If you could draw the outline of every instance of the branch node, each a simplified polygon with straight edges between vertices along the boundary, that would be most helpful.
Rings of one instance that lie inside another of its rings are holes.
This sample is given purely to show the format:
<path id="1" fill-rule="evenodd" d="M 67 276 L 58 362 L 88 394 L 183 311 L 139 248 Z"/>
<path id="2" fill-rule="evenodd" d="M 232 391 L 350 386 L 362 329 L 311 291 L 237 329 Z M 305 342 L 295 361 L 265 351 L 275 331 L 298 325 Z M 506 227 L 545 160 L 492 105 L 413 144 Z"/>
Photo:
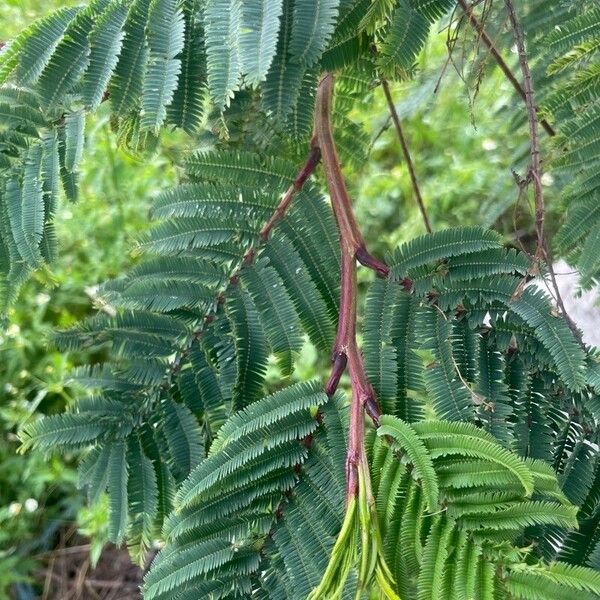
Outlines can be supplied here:
<path id="1" fill-rule="evenodd" d="M 325 391 L 328 397 L 332 397 L 335 393 L 342 375 L 346 369 L 347 363 L 347 356 L 345 352 L 337 352 L 333 359 L 331 374 L 325 387 Z"/>
<path id="2" fill-rule="evenodd" d="M 378 428 L 380 424 L 381 409 L 378 403 L 372 390 L 364 399 L 364 404 L 365 410 L 367 414 L 372 420 L 375 426 Z"/>
<path id="3" fill-rule="evenodd" d="M 378 275 L 384 278 L 387 278 L 389 274 L 389 267 L 384 263 L 369 253 L 364 246 L 359 246 L 356 250 L 355 256 L 360 264 L 375 271 Z"/>

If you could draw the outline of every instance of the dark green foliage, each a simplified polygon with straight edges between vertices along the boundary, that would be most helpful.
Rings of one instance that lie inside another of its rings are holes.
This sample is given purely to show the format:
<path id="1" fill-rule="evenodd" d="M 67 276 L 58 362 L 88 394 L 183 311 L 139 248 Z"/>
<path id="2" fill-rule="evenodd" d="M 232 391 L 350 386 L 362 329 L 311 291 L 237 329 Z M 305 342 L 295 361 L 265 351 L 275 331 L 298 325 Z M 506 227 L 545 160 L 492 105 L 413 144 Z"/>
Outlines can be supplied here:
<path id="1" fill-rule="evenodd" d="M 277 355 L 284 373 L 292 373 L 295 355 L 301 350 L 303 329 L 324 349 L 332 342 L 334 323 L 323 294 L 327 289 L 316 266 L 329 276 L 334 294 L 338 257 L 333 253 L 335 234 L 327 206 L 316 190 L 303 194 L 304 204 L 291 211 L 273 240 L 273 249 L 284 249 L 289 260 L 274 254 L 272 265 L 267 252 L 251 266 L 243 261 L 250 244 L 258 242 L 258 231 L 285 184 L 287 164 L 268 157 L 261 161 L 261 173 L 272 173 L 271 180 L 259 176 L 243 195 L 229 184 L 215 183 L 226 178 L 229 162 L 234 173 L 240 166 L 237 155 L 199 155 L 193 164 L 194 170 L 200 161 L 212 167 L 205 172 L 214 183 L 188 183 L 159 197 L 154 214 L 164 219 L 142 240 L 142 247 L 150 256 L 127 275 L 104 285 L 101 294 L 106 305 L 117 311 L 117 316 L 98 315 L 74 330 L 58 334 L 56 342 L 65 348 L 107 347 L 111 359 L 100 372 L 80 371 L 80 382 L 103 394 L 80 404 L 75 413 L 53 417 L 27 428 L 23 435 L 40 441 L 38 445 L 49 450 L 54 443 L 77 448 L 94 439 L 99 449 L 141 444 L 145 456 L 155 464 L 153 477 L 148 468 L 144 475 L 152 489 L 144 500 L 137 499 L 144 489 L 111 504 L 116 541 L 121 539 L 128 522 L 142 550 L 161 515 L 146 520 L 137 507 L 140 502 L 167 502 L 158 480 L 167 474 L 172 481 L 167 490 L 182 481 L 193 469 L 212 442 L 228 414 L 252 404 L 263 393 L 268 355 Z M 332 240 L 326 253 L 321 243 L 301 235 L 299 215 L 309 210 L 324 236 Z M 124 458 L 119 476 L 115 467 L 113 482 L 135 467 Z M 111 482 L 103 480 L 94 482 L 94 489 L 111 488 Z M 298 279 L 298 285 L 283 285 L 287 278 Z M 134 415 L 141 407 L 145 416 L 139 420 Z M 223 292 L 227 293 L 225 305 L 218 300 Z M 122 413 L 127 405 L 130 417 Z M 153 451 L 146 449 L 150 439 Z M 212 314 L 210 323 L 203 317 Z"/>
<path id="2" fill-rule="evenodd" d="M 569 183 L 565 188 L 563 198 L 567 211 L 566 219 L 557 237 L 557 247 L 581 270 L 581 285 L 586 288 L 592 287 L 600 272 L 600 265 L 596 259 L 598 255 L 598 230 L 599 224 L 597 210 L 600 185 L 596 172 L 600 154 L 598 135 L 600 124 L 597 106 L 600 93 L 599 31 L 600 13 L 597 6 L 578 7 L 579 3 L 574 3 L 573 8 L 559 22 L 553 23 L 553 30 L 549 32 L 544 41 L 543 59 L 554 88 L 547 98 L 547 111 L 559 119 L 554 165 L 559 173 L 564 173 Z"/>
<path id="3" fill-rule="evenodd" d="M 455 6 L 451 0 L 277 0 L 183 0 L 96 0 L 81 10 L 63 10 L 27 30 L 0 55 L 0 298 L 3 309 L 13 302 L 23 278 L 56 254 L 52 224 L 61 188 L 75 201 L 87 114 L 110 97 L 111 122 L 123 146 L 140 155 L 159 142 L 165 126 L 183 129 L 194 151 L 179 159 L 182 183 L 155 196 L 152 227 L 138 239 L 138 261 L 130 271 L 102 285 L 97 294 L 98 314 L 55 336 L 59 348 L 93 351 L 93 365 L 80 367 L 73 376 L 88 392 L 66 412 L 25 424 L 21 434 L 23 448 L 85 450 L 79 477 L 92 502 L 108 491 L 111 539 L 129 545 L 140 562 L 155 537 L 166 540 L 145 580 L 145 598 L 306 598 L 320 583 L 341 530 L 349 547 L 376 546 L 377 584 L 388 598 L 427 600 L 465 598 L 547 599 L 600 595 L 600 557 L 597 428 L 600 382 L 597 357 L 581 345 L 544 291 L 524 285 L 534 269 L 528 255 L 504 247 L 501 234 L 479 227 L 455 227 L 412 239 L 388 255 L 389 276 L 370 283 L 366 295 L 361 343 L 368 377 L 383 411 L 377 434 L 369 427 L 367 437 L 373 496 L 362 482 L 360 521 L 372 524 L 372 540 L 359 539 L 357 528 L 344 528 L 344 499 L 353 461 L 346 463 L 347 403 L 343 391 L 327 397 L 320 381 L 294 383 L 296 360 L 307 342 L 325 356 L 331 350 L 339 311 L 340 254 L 336 222 L 319 177 L 301 187 L 297 175 L 310 143 L 318 76 L 327 69 L 339 70 L 333 127 L 343 166 L 359 170 L 368 157 L 369 139 L 349 115 L 381 77 L 408 77 L 434 23 Z M 596 166 L 598 115 L 593 65 L 563 79 L 547 105 L 567 112 L 554 164 L 568 173 Z M 574 183 L 569 216 L 559 244 L 579 261 L 585 285 L 592 283 L 599 267 L 593 202 L 599 178 L 587 175 Z M 546 39 L 548 51 L 569 54 L 551 63 L 552 73 L 595 57 L 595 10 L 567 21 Z M 353 598 L 369 566 L 348 564 L 338 596 Z M 298 192 L 284 216 L 277 208 L 286 189 Z M 560 87 L 586 90 L 562 102 Z M 263 229 L 273 215 L 280 217 L 274 228 Z"/>
<path id="4" fill-rule="evenodd" d="M 38 138 L 37 131 L 58 130 L 62 185 L 68 198 L 78 199 L 78 163 L 81 153 L 85 111 L 95 110 L 109 96 L 120 141 L 134 152 L 140 152 L 156 143 L 156 136 L 165 124 L 172 124 L 194 135 L 202 125 L 210 99 L 217 110 L 226 110 L 236 90 L 250 86 L 261 88 L 259 110 L 283 128 L 287 135 L 298 140 L 311 134 L 312 102 L 320 64 L 352 66 L 372 41 L 366 33 L 357 32 L 367 6 L 362 0 L 342 2 L 323 0 L 315 4 L 311 2 L 240 0 L 233 2 L 208 1 L 140 0 L 127 4 L 119 0 L 96 0 L 84 9 L 64 9 L 35 24 L 4 49 L 0 57 L 0 83 L 6 84 L 0 92 L 10 97 L 0 116 L 9 128 L 10 146 L 0 148 L 1 192 L 4 198 L 8 181 L 16 176 L 5 169 L 15 166 L 18 179 L 31 177 L 25 171 L 27 137 Z M 51 258 L 56 251 L 43 250 L 41 257 L 30 255 L 25 266 L 19 262 L 20 253 L 11 247 L 11 237 L 18 235 L 17 214 L 12 219 L 4 218 L 2 241 L 3 305 L 10 303 L 29 269 Z M 394 56 L 385 58 L 390 69 L 404 69 L 407 57 L 414 57 L 425 39 L 411 34 L 404 40 L 383 41 L 383 48 L 394 46 Z M 428 20 L 448 9 L 447 4 L 399 6 L 393 23 L 403 22 L 401 10 L 410 10 Z M 340 136 L 341 147 L 358 166 L 365 160 L 356 144 L 358 129 L 345 140 Z M 47 242 L 51 243 L 51 212 L 42 216 L 43 228 L 48 230 Z M 38 236 L 39 223 L 23 223 L 33 237 Z M 58 187 L 52 186 L 52 202 L 55 206 Z M 385 11 L 380 16 L 384 21 L 393 15 Z M 24 89 L 14 94 L 14 85 Z M 342 130 L 352 126 L 348 121 Z"/>

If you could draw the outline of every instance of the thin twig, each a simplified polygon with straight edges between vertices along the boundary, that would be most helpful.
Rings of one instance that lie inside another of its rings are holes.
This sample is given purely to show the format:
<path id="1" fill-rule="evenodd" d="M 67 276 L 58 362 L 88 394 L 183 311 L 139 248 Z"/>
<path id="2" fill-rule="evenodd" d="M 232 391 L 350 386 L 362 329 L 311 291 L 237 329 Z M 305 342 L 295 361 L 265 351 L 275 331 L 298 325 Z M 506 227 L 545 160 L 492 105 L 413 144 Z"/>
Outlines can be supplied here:
<path id="1" fill-rule="evenodd" d="M 415 197 L 424 222 L 425 227 L 428 233 L 432 233 L 432 227 L 424 204 L 410 152 L 391 93 L 387 80 L 382 77 L 381 82 L 388 106 L 391 117 L 395 127 L 402 151 L 409 173 Z"/>
<path id="2" fill-rule="evenodd" d="M 385 120 L 371 141 L 366 155 L 370 155 L 376 143 L 383 134 L 390 127 L 391 121 L 391 115 L 387 115 Z"/>
<path id="3" fill-rule="evenodd" d="M 551 253 L 545 235 L 545 212 L 543 190 L 541 180 L 542 173 L 541 169 L 537 114 L 535 106 L 535 97 L 532 78 L 524 42 L 523 34 L 512 0 L 505 0 L 505 4 L 508 14 L 516 44 L 523 78 L 524 90 L 529 124 L 531 165 L 529 173 L 529 178 L 533 184 L 535 207 L 535 226 L 537 238 L 536 258 L 545 260 L 549 272 L 557 303 L 567 323 L 577 338 L 580 338 L 580 333 L 566 311 L 554 272 Z"/>
<path id="4" fill-rule="evenodd" d="M 285 214 L 294 197 L 301 189 L 316 167 L 320 160 L 320 150 L 316 144 L 316 139 L 313 137 L 308 158 L 293 183 L 286 192 L 269 220 L 260 231 L 260 239 L 266 242 L 272 229 Z"/>
<path id="5" fill-rule="evenodd" d="M 477 32 L 488 48 L 498 65 L 514 88 L 524 101 L 527 102 L 527 95 L 526 90 L 517 79 L 495 46 L 493 41 L 486 31 L 483 25 L 474 14 L 471 6 L 467 4 L 466 0 L 457 0 L 468 19 L 470 23 Z M 553 127 L 543 118 L 540 123 L 549 136 L 554 136 L 556 133 Z"/>
<path id="6" fill-rule="evenodd" d="M 140 586 L 136 583 L 130 582 L 117 581 L 97 580 L 99 579 L 88 578 L 87 581 L 90 586 L 102 589 L 113 589 L 115 588 L 120 589 L 124 588 L 134 590 Z"/>
<path id="7" fill-rule="evenodd" d="M 215 299 L 215 304 L 224 303 L 226 292 L 238 284 L 243 269 L 254 262 L 256 255 L 268 240 L 270 232 L 284 216 L 292 201 L 300 190 L 320 160 L 320 151 L 312 141 L 307 159 L 299 171 L 297 177 L 287 191 L 267 222 L 263 227 L 259 237 L 259 241 L 247 250 L 240 264 L 230 277 L 226 287 Z M 195 340 L 202 335 L 205 329 L 214 319 L 213 312 L 208 312 L 204 318 L 190 333 L 185 339 L 169 366 L 161 386 L 167 389 L 171 384 L 172 377 L 180 370 L 181 364 L 191 351 Z"/>
<path id="8" fill-rule="evenodd" d="M 46 571 L 44 579 L 44 585 L 43 592 L 41 600 L 48 600 L 51 588 L 52 577 L 54 568 L 55 558 L 53 555 L 50 559 L 49 565 Z"/>

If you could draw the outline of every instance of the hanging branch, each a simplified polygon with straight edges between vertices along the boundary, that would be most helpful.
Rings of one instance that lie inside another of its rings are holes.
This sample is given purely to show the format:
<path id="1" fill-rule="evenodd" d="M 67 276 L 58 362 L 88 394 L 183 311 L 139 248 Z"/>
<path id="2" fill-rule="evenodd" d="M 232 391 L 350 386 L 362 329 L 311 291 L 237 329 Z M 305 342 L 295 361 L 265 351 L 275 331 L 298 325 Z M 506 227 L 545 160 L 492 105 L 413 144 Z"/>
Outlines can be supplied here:
<path id="1" fill-rule="evenodd" d="M 557 303 L 567 323 L 578 339 L 580 334 L 576 326 L 567 313 L 560 292 L 552 263 L 552 258 L 545 235 L 545 208 L 541 178 L 542 174 L 541 170 L 539 136 L 538 131 L 538 120 L 535 105 L 535 98 L 532 78 L 524 42 L 523 34 L 512 0 L 505 0 L 505 3 L 518 52 L 519 61 L 523 77 L 525 100 L 527 110 L 530 138 L 530 148 L 531 164 L 527 180 L 533 183 L 535 208 L 535 225 L 537 241 L 536 259 L 545 261 L 549 272 Z"/>
<path id="2" fill-rule="evenodd" d="M 523 100 L 527 103 L 527 95 L 526 90 L 521 84 L 496 48 L 494 43 L 482 24 L 473 13 L 473 7 L 468 5 L 466 0 L 457 0 L 468 19 L 470 23 L 477 32 L 487 47 L 506 77 Z M 553 127 L 543 118 L 540 123 L 549 136 L 555 136 L 556 133 Z"/>
<path id="3" fill-rule="evenodd" d="M 375 578 L 387 600 L 401 600 L 393 590 L 393 577 L 385 561 L 375 502 L 373 495 L 365 446 L 365 430 L 364 415 L 366 410 L 378 428 L 381 413 L 372 387 L 368 381 L 363 359 L 356 337 L 357 303 L 357 261 L 386 277 L 389 273 L 389 267 L 368 253 L 355 219 L 338 158 L 331 125 L 331 111 L 334 80 L 332 73 L 325 73 L 318 86 L 315 113 L 315 133 L 321 156 L 338 230 L 341 256 L 341 287 L 338 329 L 333 350 L 333 368 L 325 390 L 332 395 L 347 364 L 349 371 L 352 390 L 346 466 L 346 514 L 327 567 L 319 585 L 308 595 L 308 600 L 338 597 L 345 584 L 352 562 L 360 555 L 358 572 L 359 592 L 368 589 L 371 581 Z M 360 538 L 360 552 L 356 545 Z"/>
<path id="4" fill-rule="evenodd" d="M 428 233 L 432 233 L 432 227 L 424 204 L 413 163 L 406 139 L 403 132 L 400 121 L 390 90 L 388 81 L 383 77 L 381 81 L 391 117 L 393 121 L 400 143 L 402 151 L 409 173 L 415 197 L 424 222 L 425 227 Z"/>
<path id="5" fill-rule="evenodd" d="M 372 386 L 368 382 L 361 353 L 356 340 L 356 307 L 357 301 L 356 260 L 385 276 L 390 269 L 367 251 L 361 234 L 355 219 L 338 158 L 331 126 L 331 108 L 334 79 L 332 74 L 327 73 L 322 78 L 318 88 L 315 115 L 315 129 L 340 238 L 341 264 L 341 279 L 340 312 L 337 334 L 333 350 L 333 363 L 331 375 L 326 386 L 326 392 L 330 395 L 334 393 L 344 369 L 349 366 L 352 389 L 352 399 L 347 467 L 348 497 L 355 497 L 358 492 L 358 472 L 364 453 L 364 433 L 363 412 L 365 408 L 377 426 L 380 412 Z"/>

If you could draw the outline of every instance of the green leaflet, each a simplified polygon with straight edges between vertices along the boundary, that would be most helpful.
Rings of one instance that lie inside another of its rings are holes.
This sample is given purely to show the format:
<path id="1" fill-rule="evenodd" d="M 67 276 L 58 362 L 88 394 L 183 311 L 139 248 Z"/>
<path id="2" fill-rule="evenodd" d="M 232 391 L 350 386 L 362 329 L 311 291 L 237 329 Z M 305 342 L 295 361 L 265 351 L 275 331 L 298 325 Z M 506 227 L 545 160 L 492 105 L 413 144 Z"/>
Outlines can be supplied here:
<path id="1" fill-rule="evenodd" d="M 597 197 L 600 190 L 600 183 L 592 165 L 596 165 L 600 154 L 599 132 L 600 122 L 597 106 L 600 93 L 598 82 L 599 67 L 597 50 L 600 39 L 597 26 L 600 21 L 600 12 L 597 7 L 591 6 L 583 11 L 568 11 L 550 20 L 544 35 L 543 58 L 553 90 L 548 96 L 544 108 L 551 117 L 557 118 L 556 154 L 551 165 L 572 182 L 563 189 L 562 197 L 568 213 L 557 235 L 557 245 L 565 254 L 569 252 L 568 262 L 581 270 L 581 284 L 584 289 L 592 288 L 599 275 L 600 266 L 594 256 L 598 243 L 598 228 Z"/>
<path id="2" fill-rule="evenodd" d="M 129 11 L 127 3 L 122 0 L 111 4 L 98 20 L 90 34 L 90 42 L 91 46 L 89 58 L 89 65 L 84 75 L 82 96 L 85 103 L 91 110 L 96 109 L 102 100 L 110 79 L 117 63 L 121 48 L 124 34 L 123 27 Z"/>
<path id="3" fill-rule="evenodd" d="M 327 351 L 332 347 L 334 336 L 334 324 L 328 314 L 326 302 L 319 293 L 315 284 L 311 278 L 306 265 L 303 261 L 300 254 L 296 252 L 291 242 L 282 236 L 278 236 L 269 243 L 265 253 L 270 263 L 277 272 L 288 288 L 288 292 L 304 328 L 315 346 L 322 351 Z"/>
<path id="4" fill-rule="evenodd" d="M 482 460 L 472 457 L 468 444 L 463 445 L 462 436 L 466 434 L 477 436 L 481 448 L 491 442 L 498 452 L 506 454 L 489 433 L 468 424 L 439 421 L 426 421 L 409 426 L 393 417 L 382 415 L 381 441 L 390 434 L 399 442 L 400 455 L 394 447 L 387 449 L 384 442 L 375 446 L 374 467 L 382 464 L 380 479 L 377 470 L 372 474 L 377 485 L 377 508 L 385 534 L 386 557 L 395 571 L 399 587 L 405 598 L 466 599 L 480 592 L 486 597 L 493 598 L 493 590 L 503 586 L 497 561 L 504 561 L 512 575 L 524 571 L 539 572 L 540 580 L 552 581 L 553 591 L 566 598 L 571 585 L 582 591 L 595 590 L 597 575 L 590 569 L 575 576 L 577 569 L 560 562 L 549 566 L 540 562 L 530 567 L 521 553 L 509 548 L 517 530 L 529 525 L 546 523 L 567 527 L 574 527 L 576 510 L 561 494 L 551 468 L 538 461 L 529 461 L 521 466 L 533 479 L 535 490 L 545 500 L 533 501 L 525 497 L 525 488 L 514 484 L 518 479 L 511 466 L 498 464 L 493 458 Z M 431 514 L 422 498 L 432 477 L 419 477 L 418 461 L 410 456 L 427 456 L 434 476 L 439 485 L 439 492 L 445 509 Z M 463 448 L 451 457 L 426 450 L 439 435 Z M 494 539 L 505 549 L 490 551 L 482 547 L 485 539 Z M 395 463 L 404 474 L 414 467 L 413 477 L 394 475 L 391 469 Z M 576 581 L 558 575 L 572 570 Z M 555 598 L 541 593 L 538 598 Z M 551 572 L 556 566 L 557 573 L 554 577 Z M 403 550 L 397 553 L 398 543 Z"/>
<path id="5" fill-rule="evenodd" d="M 277 122 L 284 123 L 287 118 L 297 104 L 302 84 L 307 67 L 298 61 L 292 61 L 290 55 L 290 44 L 292 34 L 293 16 L 290 3 L 285 3 L 283 14 L 281 18 L 281 26 L 276 54 L 268 72 L 263 87 L 262 100 L 265 112 Z"/>
<path id="6" fill-rule="evenodd" d="M 4 197 L 11 226 L 11 232 L 17 252 L 22 260 L 30 267 L 34 268 L 39 264 L 41 257 L 39 246 L 43 232 L 44 205 L 41 184 L 39 180 L 40 159 L 41 151 L 40 146 L 35 146 L 36 152 L 31 156 L 28 169 L 30 174 L 26 187 L 21 188 L 17 182 L 11 179 L 7 183 Z"/>
<path id="7" fill-rule="evenodd" d="M 571 19 L 558 25 L 546 38 L 544 41 L 547 47 L 553 52 L 564 52 L 580 44 L 587 39 L 593 36 L 597 35 L 597 28 L 600 23 L 600 10 L 593 8 L 582 14 L 576 15 Z"/>
<path id="8" fill-rule="evenodd" d="M 411 0 L 411 5 L 425 16 L 429 20 L 433 22 L 442 17 L 455 5 L 455 0 Z"/>
<path id="9" fill-rule="evenodd" d="M 85 116 L 84 110 L 66 114 L 65 121 L 65 152 L 64 165 L 66 170 L 70 173 L 76 173 L 83 154 L 84 144 Z"/>
<path id="10" fill-rule="evenodd" d="M 291 299 L 284 287 L 284 283 L 272 267 L 262 267 L 258 265 L 249 267 L 243 271 L 242 279 L 266 325 L 265 332 L 272 350 L 279 360 L 284 376 L 291 373 L 294 354 L 300 351 L 302 344 L 299 319 Z"/>
<path id="11" fill-rule="evenodd" d="M 533 476 L 522 460 L 503 448 L 490 436 L 469 423 L 453 422 L 424 422 L 413 425 L 417 432 L 424 437 L 426 447 L 434 458 L 462 454 L 475 458 L 482 458 L 502 466 L 512 472 L 522 484 L 527 496 L 532 494 L 534 487 Z"/>
<path id="12" fill-rule="evenodd" d="M 165 416 L 162 431 L 167 443 L 172 464 L 172 470 L 178 481 L 184 480 L 200 461 L 204 454 L 202 440 L 195 417 L 189 408 L 183 404 L 175 403 L 169 399 L 164 401 L 163 408 Z"/>
<path id="13" fill-rule="evenodd" d="M 109 457 L 107 467 L 108 474 L 107 479 L 110 500 L 109 511 L 109 538 L 117 544 L 121 543 L 125 536 L 128 521 L 127 500 L 127 483 L 128 479 L 126 455 L 126 444 L 122 441 L 112 445 Z"/>
<path id="14" fill-rule="evenodd" d="M 28 84 L 34 83 L 40 75 L 50 58 L 68 25 L 81 9 L 80 8 L 62 7 L 46 17 L 35 22 L 12 41 L 8 48 L 3 49 L 0 62 L 0 83 L 4 83 L 9 76 L 14 73 L 15 78 L 19 81 Z"/>
<path id="15" fill-rule="evenodd" d="M 365 304 L 365 319 L 363 347 L 366 367 L 370 382 L 374 386 L 378 399 L 385 412 L 393 413 L 398 391 L 398 378 L 397 349 L 392 342 L 391 333 L 397 306 L 400 302 L 401 288 L 389 281 L 377 279 L 370 287 Z"/>
<path id="16" fill-rule="evenodd" d="M 450 520 L 444 521 L 443 517 L 437 517 L 434 522 L 427 538 L 423 551 L 423 555 L 419 575 L 417 600 L 434 600 L 441 597 L 441 588 L 443 581 L 449 550 L 448 546 L 454 523 Z"/>
<path id="17" fill-rule="evenodd" d="M 144 78 L 148 56 L 148 50 L 145 31 L 150 4 L 150 0 L 135 0 L 132 4 L 124 28 L 124 35 L 122 47 L 110 86 L 110 101 L 115 113 L 120 116 L 124 116 L 139 105 L 142 94 Z"/>
<path id="18" fill-rule="evenodd" d="M 38 83 L 39 91 L 47 106 L 51 106 L 62 103 L 65 95 L 71 91 L 89 64 L 90 43 L 88 35 L 93 26 L 95 21 L 109 6 L 111 0 L 94 0 L 89 6 L 77 14 L 65 31 L 65 35 L 57 46 L 55 51 L 41 74 Z"/>
<path id="19" fill-rule="evenodd" d="M 261 392 L 266 372 L 268 356 L 268 346 L 266 336 L 256 308 L 248 296 L 235 290 L 227 304 L 228 309 L 232 319 L 236 345 L 237 375 L 233 395 L 236 408 L 242 408 L 255 400 Z"/>
<path id="20" fill-rule="evenodd" d="M 134 465 L 138 468 L 130 469 L 127 487 L 128 498 L 130 513 L 130 521 L 128 534 L 134 549 L 139 564 L 143 564 L 146 552 L 151 546 L 155 530 L 155 522 L 158 510 L 158 488 L 155 471 L 152 462 L 144 453 L 139 439 L 133 437 L 129 439 L 127 461 L 129 465 Z"/>
<path id="21" fill-rule="evenodd" d="M 44 450 L 51 450 L 58 446 L 67 447 L 75 447 L 86 446 L 97 439 L 104 432 L 105 428 L 102 424 L 90 422 L 88 415 L 77 413 L 73 414 L 68 413 L 49 417 L 37 423 L 28 425 L 22 430 L 20 435 L 24 451 L 33 445 Z"/>
<path id="22" fill-rule="evenodd" d="M 201 23 L 197 15 L 199 4 L 199 0 L 188 0 L 184 6 L 183 12 L 185 24 L 185 38 L 181 61 L 181 70 L 172 103 L 168 107 L 168 120 L 191 135 L 198 131 L 204 114 L 204 107 L 207 88 L 206 77 L 206 62 L 203 44 Z"/>
<path id="23" fill-rule="evenodd" d="M 176 0 L 152 0 L 149 8 L 148 19 L 149 23 L 147 37 L 149 51 L 142 93 L 142 111 L 141 124 L 142 128 L 157 132 L 167 117 L 167 107 L 172 102 L 181 68 L 181 60 L 177 57 L 184 47 L 185 24 L 182 12 L 178 9 Z"/>
<path id="24" fill-rule="evenodd" d="M 242 14 L 242 4 L 240 0 L 207 0 L 204 9 L 204 23 L 208 80 L 208 84 L 211 97 L 217 108 L 222 110 L 227 106 L 234 91 L 238 88 L 240 77 L 240 55 L 239 42 Z"/>
<path id="25" fill-rule="evenodd" d="M 381 55 L 379 59 L 379 66 L 384 73 L 390 76 L 394 76 L 397 70 L 409 71 L 419 52 L 425 43 L 429 32 L 429 22 L 420 12 L 410 7 L 408 0 L 402 0 L 397 6 L 394 12 L 389 30 L 383 41 L 381 48 Z"/>
<path id="26" fill-rule="evenodd" d="M 467 227 L 449 229 L 415 238 L 397 249 L 389 258 L 392 275 L 396 278 L 401 278 L 407 276 L 412 268 L 422 266 L 441 259 L 497 247 L 501 244 L 501 238 L 496 232 L 476 227 Z"/>
<path id="27" fill-rule="evenodd" d="M 402 450 L 406 452 L 408 458 L 415 468 L 415 476 L 420 479 L 424 494 L 426 498 L 428 510 L 433 513 L 437 508 L 438 504 L 438 484 L 432 461 L 423 442 L 419 439 L 417 434 L 410 426 L 399 419 L 390 416 L 384 415 L 381 420 L 381 426 L 378 430 L 378 435 L 382 436 L 387 435 L 391 436 Z"/>
<path id="28" fill-rule="evenodd" d="M 451 332 L 451 325 L 448 319 L 433 308 L 421 308 L 417 313 L 415 319 L 415 334 L 420 343 L 413 351 L 422 357 L 424 369 L 425 386 L 437 415 L 441 418 L 452 420 L 468 420 L 475 404 L 472 391 L 465 385 L 455 362 L 450 338 Z"/>
<path id="29" fill-rule="evenodd" d="M 295 0 L 292 26 L 292 30 L 289 47 L 290 54 L 298 62 L 311 65 L 320 58 L 333 32 L 338 11 L 339 0 Z"/>
<path id="30" fill-rule="evenodd" d="M 250 84 L 257 84 L 264 80 L 276 53 L 277 43 L 279 36 L 280 20 L 283 9 L 283 0 L 246 0 L 242 6 L 242 18 L 243 26 L 240 31 L 240 51 L 241 69 Z"/>

